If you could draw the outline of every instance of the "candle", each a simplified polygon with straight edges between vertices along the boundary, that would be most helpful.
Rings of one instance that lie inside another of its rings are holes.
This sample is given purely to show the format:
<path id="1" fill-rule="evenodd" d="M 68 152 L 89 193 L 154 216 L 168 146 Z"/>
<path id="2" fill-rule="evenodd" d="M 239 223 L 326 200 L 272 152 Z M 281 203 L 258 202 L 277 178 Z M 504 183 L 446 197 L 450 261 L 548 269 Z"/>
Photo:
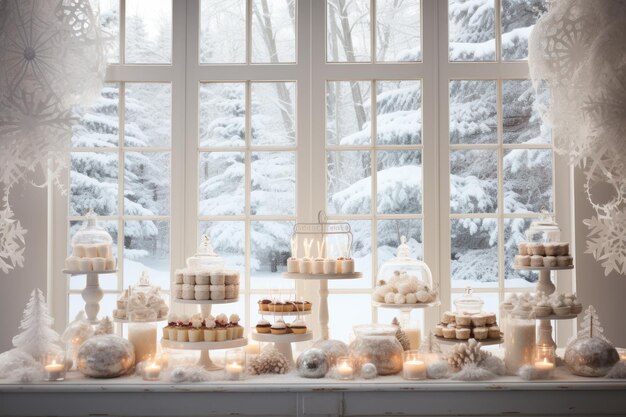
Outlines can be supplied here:
<path id="1" fill-rule="evenodd" d="M 232 380 L 240 380 L 243 373 L 243 367 L 239 364 L 235 362 L 233 362 L 226 365 L 225 370 L 226 375 L 227 379 Z"/>
<path id="2" fill-rule="evenodd" d="M 136 362 L 140 362 L 155 357 L 157 348 L 157 327 L 153 324 L 143 324 L 133 323 L 129 326 L 128 335 L 128 340 L 134 345 Z"/>
<path id="3" fill-rule="evenodd" d="M 245 353 L 251 355 L 256 355 L 260 354 L 260 343 L 251 343 L 247 345 L 244 348 Z"/>
<path id="4" fill-rule="evenodd" d="M 554 361 L 555 359 L 555 350 L 554 346 L 548 345 L 538 345 L 536 348 L 537 353 L 536 354 L 534 365 L 534 369 L 538 378 L 543 379 L 550 378 L 555 367 Z"/>
<path id="5" fill-rule="evenodd" d="M 620 361 L 626 361 L 626 349 L 618 349 L 618 352 L 620 357 Z"/>
<path id="6" fill-rule="evenodd" d="M 541 361 L 535 362 L 534 366 L 537 373 L 538 377 L 543 378 L 549 378 L 554 368 L 554 364 L 549 362 L 548 362 L 547 358 L 545 358 Z"/>
<path id="7" fill-rule="evenodd" d="M 353 379 L 354 374 L 354 370 L 350 363 L 348 358 L 339 358 L 338 361 L 339 365 L 337 367 L 337 375 L 338 379 L 346 380 Z"/>
<path id="8" fill-rule="evenodd" d="M 421 332 L 420 328 L 416 327 L 412 327 L 410 328 L 405 328 L 404 330 L 405 334 L 409 341 L 411 351 L 412 350 L 418 350 L 421 342 Z"/>
<path id="9" fill-rule="evenodd" d="M 403 368 L 403 375 L 405 379 L 413 380 L 424 379 L 426 378 L 426 366 L 425 362 L 418 359 L 412 359 L 405 362 Z"/>
<path id="10" fill-rule="evenodd" d="M 52 362 L 44 367 L 46 373 L 45 378 L 48 381 L 60 381 L 64 380 L 65 375 L 65 364 L 57 363 L 55 359 Z"/>
<path id="11" fill-rule="evenodd" d="M 156 363 L 152 362 L 145 366 L 143 375 L 143 379 L 149 381 L 154 381 L 159 379 L 161 370 L 161 366 Z"/>

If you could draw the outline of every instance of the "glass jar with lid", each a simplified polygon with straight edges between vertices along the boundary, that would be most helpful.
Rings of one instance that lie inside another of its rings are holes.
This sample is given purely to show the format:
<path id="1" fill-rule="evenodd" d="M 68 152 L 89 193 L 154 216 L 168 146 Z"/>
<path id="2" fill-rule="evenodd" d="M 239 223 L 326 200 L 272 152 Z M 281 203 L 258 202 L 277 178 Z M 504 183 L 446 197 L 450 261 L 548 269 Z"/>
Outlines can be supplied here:
<path id="1" fill-rule="evenodd" d="M 406 304 L 429 303 L 435 302 L 438 294 L 434 288 L 432 273 L 430 269 L 426 263 L 410 256 L 410 249 L 405 236 L 402 236 L 400 245 L 397 250 L 397 256 L 383 263 L 379 269 L 377 277 L 377 287 L 374 294 L 374 301 L 389 304 Z"/>
<path id="2" fill-rule="evenodd" d="M 548 213 L 544 211 L 541 218 L 532 222 L 529 228 L 526 232 L 526 237 L 528 242 L 545 243 L 558 242 L 560 238 L 560 227 Z"/>
<path id="3" fill-rule="evenodd" d="M 454 301 L 455 308 L 457 313 L 468 314 L 476 314 L 481 313 L 483 308 L 484 302 L 481 298 L 473 294 L 473 291 L 471 287 L 467 287 L 463 296 L 460 297 Z"/>
<path id="4" fill-rule="evenodd" d="M 216 254 L 215 253 L 209 237 L 203 233 L 196 255 L 188 258 L 186 262 L 187 268 L 197 271 L 200 270 L 219 270 L 224 268 L 224 259 Z"/>
<path id="5" fill-rule="evenodd" d="M 103 258 L 112 258 L 112 239 L 110 234 L 103 228 L 98 225 L 96 213 L 91 208 L 85 216 L 86 220 L 78 231 L 73 236 L 71 242 L 73 255 L 79 258 L 94 258 L 98 257 Z"/>
<path id="6" fill-rule="evenodd" d="M 402 369 L 404 349 L 396 337 L 397 327 L 392 325 L 372 324 L 354 326 L 355 340 L 349 345 L 349 354 L 358 370 L 364 363 L 373 363 L 376 367 L 378 375 L 391 375 L 399 373 Z"/>

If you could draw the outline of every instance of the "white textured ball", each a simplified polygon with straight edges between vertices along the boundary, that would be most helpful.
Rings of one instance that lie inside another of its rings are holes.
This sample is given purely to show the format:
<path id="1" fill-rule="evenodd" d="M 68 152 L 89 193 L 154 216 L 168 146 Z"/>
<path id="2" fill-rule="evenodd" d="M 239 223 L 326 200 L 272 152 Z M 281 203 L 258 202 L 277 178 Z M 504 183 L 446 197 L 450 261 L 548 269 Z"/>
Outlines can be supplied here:
<path id="1" fill-rule="evenodd" d="M 423 303 L 425 303 L 429 301 L 430 299 L 430 295 L 427 291 L 423 290 L 416 292 L 416 295 L 418 302 Z"/>
<path id="2" fill-rule="evenodd" d="M 367 363 L 363 364 L 360 371 L 360 376 L 365 379 L 371 379 L 376 378 L 377 374 L 377 370 L 376 366 L 372 363 Z"/>
<path id="3" fill-rule="evenodd" d="M 403 295 L 399 293 L 398 294 L 394 294 L 394 303 L 397 304 L 405 304 L 406 302 L 404 295 Z"/>
<path id="4" fill-rule="evenodd" d="M 397 286 L 399 294 L 405 295 L 416 292 L 417 290 L 417 281 L 413 280 L 408 280 L 406 281 L 401 283 Z"/>
<path id="5" fill-rule="evenodd" d="M 416 293 L 410 293 L 405 296 L 406 303 L 409 304 L 416 304 L 417 302 L 417 297 Z"/>
<path id="6" fill-rule="evenodd" d="M 387 293 L 384 298 L 384 302 L 388 304 L 393 304 L 394 302 L 394 298 L 395 294 L 393 293 Z"/>

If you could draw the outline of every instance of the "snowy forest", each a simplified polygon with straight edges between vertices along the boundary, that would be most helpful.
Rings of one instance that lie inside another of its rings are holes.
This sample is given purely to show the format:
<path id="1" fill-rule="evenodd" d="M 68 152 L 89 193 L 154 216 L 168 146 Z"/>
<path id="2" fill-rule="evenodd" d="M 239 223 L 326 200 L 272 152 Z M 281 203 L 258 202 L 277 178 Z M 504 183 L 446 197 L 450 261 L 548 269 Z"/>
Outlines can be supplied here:
<path id="1" fill-rule="evenodd" d="M 285 151 L 250 151 L 250 215 L 295 216 L 296 86 L 294 82 L 250 82 L 250 108 L 246 108 L 245 83 L 204 83 L 200 84 L 199 167 L 199 216 L 231 216 L 244 214 L 246 166 L 245 135 L 246 115 L 250 116 L 252 145 L 284 147 Z M 409 216 L 422 213 L 422 175 L 422 156 L 419 150 L 377 150 L 375 167 L 369 151 L 327 151 L 327 213 L 335 215 L 370 214 L 372 170 L 377 173 L 376 214 L 406 214 L 406 220 L 378 220 L 376 249 L 371 244 L 371 221 L 352 221 L 354 237 L 353 253 L 359 270 L 371 273 L 371 252 L 377 249 L 379 264 L 393 256 L 401 234 L 407 236 L 415 256 L 422 257 L 422 221 Z M 496 150 L 451 150 L 450 212 L 464 216 L 451 222 L 453 286 L 494 286 L 498 279 L 498 233 L 504 233 L 505 252 L 508 259 L 531 221 L 523 219 L 505 219 L 505 231 L 498 230 L 496 219 L 474 218 L 473 213 L 496 213 L 499 205 Z M 419 80 L 381 81 L 329 81 L 326 86 L 326 139 L 328 145 L 418 145 L 422 143 L 422 86 Z M 552 207 L 552 154 L 546 149 L 506 149 L 503 161 L 503 213 L 536 213 Z M 450 140 L 452 144 L 496 144 L 498 124 L 495 80 L 454 80 L 450 82 Z M 171 148 L 171 87 L 163 83 L 124 83 L 125 146 Z M 168 216 L 170 204 L 170 152 L 125 152 L 123 214 L 135 216 Z M 99 215 L 118 215 L 118 152 L 73 152 L 71 168 L 70 215 L 82 215 L 92 206 Z M 449 5 L 450 37 L 449 59 L 461 61 L 495 60 L 495 17 L 493 0 L 450 0 Z M 421 55 L 420 0 L 377 0 L 376 61 L 420 61 Z M 252 18 L 252 61 L 279 63 L 295 61 L 295 0 L 254 0 Z M 332 62 L 371 61 L 369 0 L 328 0 L 327 59 Z M 242 2 L 202 0 L 200 62 L 242 62 L 241 48 L 245 43 L 245 12 L 240 9 Z M 505 144 L 549 144 L 550 132 L 541 125 L 532 85 L 527 80 L 502 81 L 503 106 L 503 139 Z M 107 84 L 92 108 L 79 110 L 80 121 L 74 128 L 73 146 L 117 149 L 119 132 L 119 84 Z M 169 274 L 169 224 L 165 220 L 126 221 L 124 230 L 125 262 Z M 259 278 L 280 270 L 288 253 L 293 221 L 252 221 L 251 226 L 251 272 Z M 139 15 L 127 15 L 126 50 L 131 62 L 168 62 L 171 58 L 171 22 L 144 22 Z M 527 38 L 534 22 L 545 9 L 545 0 L 502 0 L 502 53 L 505 60 L 525 59 L 527 52 Z M 243 221 L 200 222 L 198 233 L 208 232 L 218 253 L 231 265 L 243 266 L 245 241 Z M 116 9 L 110 9 L 100 16 L 104 26 L 114 32 L 120 23 Z M 531 276 L 521 276 L 507 268 L 506 277 L 521 285 Z M 117 238 L 116 222 L 107 222 L 108 231 Z M 373 114 L 376 122 L 376 138 L 370 137 Z M 371 109 L 371 94 L 375 96 L 376 109 Z"/>

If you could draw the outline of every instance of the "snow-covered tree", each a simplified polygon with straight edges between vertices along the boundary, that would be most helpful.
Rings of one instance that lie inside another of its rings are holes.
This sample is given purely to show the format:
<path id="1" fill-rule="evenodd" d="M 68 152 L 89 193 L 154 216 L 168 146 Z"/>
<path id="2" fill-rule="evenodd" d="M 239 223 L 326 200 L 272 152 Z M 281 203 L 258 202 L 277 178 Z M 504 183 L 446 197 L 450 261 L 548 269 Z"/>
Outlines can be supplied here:
<path id="1" fill-rule="evenodd" d="M 604 335 L 604 330 L 600 322 L 599 317 L 596 310 L 591 304 L 585 311 L 582 321 L 580 324 L 580 329 L 578 333 L 578 338 L 591 337 L 599 338 L 608 341 Z"/>
<path id="2" fill-rule="evenodd" d="M 13 338 L 12 342 L 15 348 L 27 353 L 37 360 L 42 360 L 47 353 L 57 353 L 61 351 L 60 342 L 60 336 L 52 327 L 54 320 L 50 313 L 42 291 L 39 288 L 32 291 L 30 299 L 24 311 L 22 320 L 19 328 L 21 332 Z"/>

